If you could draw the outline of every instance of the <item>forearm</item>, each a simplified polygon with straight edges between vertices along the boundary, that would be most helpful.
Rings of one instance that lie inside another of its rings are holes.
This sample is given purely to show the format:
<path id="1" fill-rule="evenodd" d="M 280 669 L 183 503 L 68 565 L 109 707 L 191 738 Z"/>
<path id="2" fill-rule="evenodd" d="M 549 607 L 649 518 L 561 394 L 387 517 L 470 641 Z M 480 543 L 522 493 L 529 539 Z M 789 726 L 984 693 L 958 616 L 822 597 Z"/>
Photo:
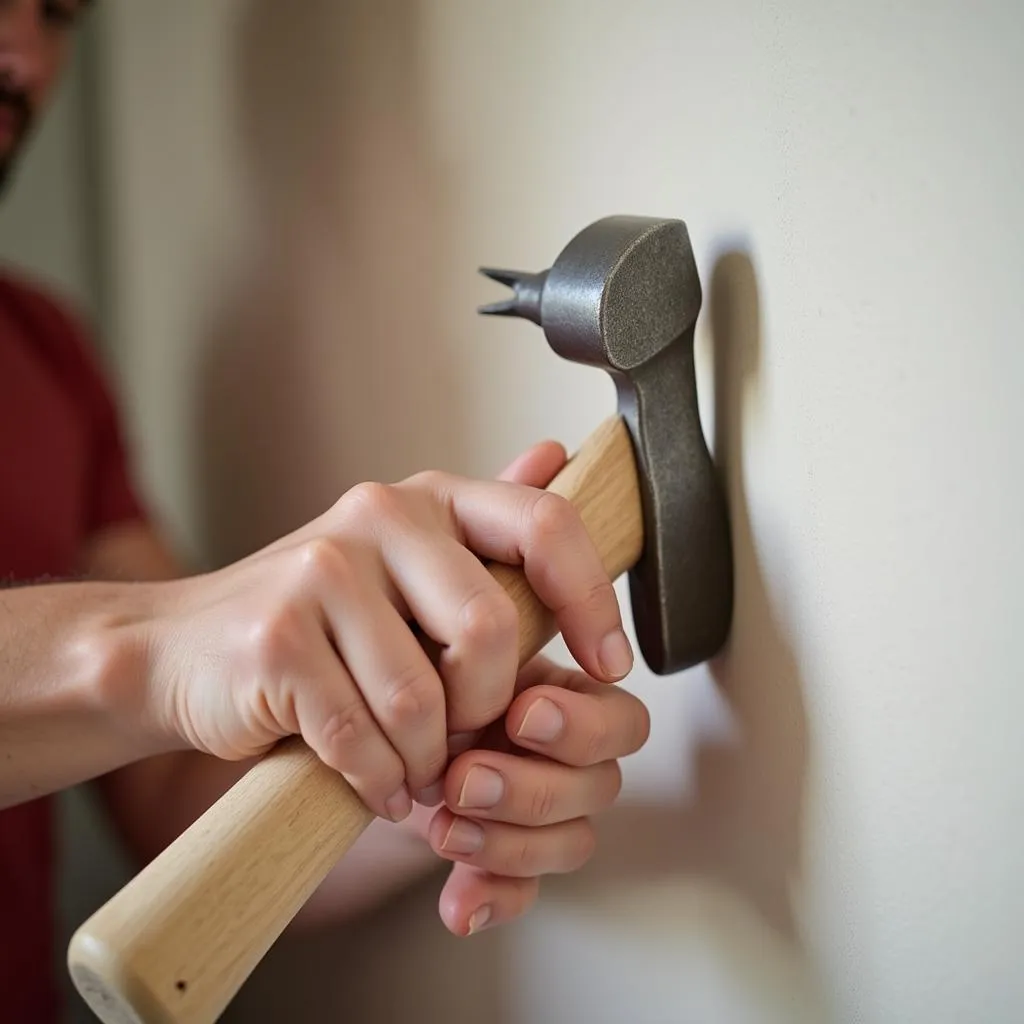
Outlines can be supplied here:
<path id="1" fill-rule="evenodd" d="M 176 751 L 125 766 L 98 780 L 108 811 L 126 845 L 140 864 L 150 861 L 186 829 L 251 767 L 253 761 L 227 761 L 194 751 Z M 371 908 L 441 864 L 423 837 L 429 812 L 417 807 L 412 817 L 400 826 L 376 820 L 321 885 L 295 920 L 296 927 L 334 922 Z M 152 529 L 142 524 L 129 524 L 96 539 L 85 554 L 84 569 L 97 578 L 167 580 L 186 575 L 183 568 Z"/>
<path id="2" fill-rule="evenodd" d="M 139 635 L 147 600 L 147 587 L 132 584 L 64 583 L 0 589 L 0 807 L 13 805 L 89 779 L 138 759 L 162 752 L 170 747 L 146 703 L 143 690 L 145 647 Z"/>

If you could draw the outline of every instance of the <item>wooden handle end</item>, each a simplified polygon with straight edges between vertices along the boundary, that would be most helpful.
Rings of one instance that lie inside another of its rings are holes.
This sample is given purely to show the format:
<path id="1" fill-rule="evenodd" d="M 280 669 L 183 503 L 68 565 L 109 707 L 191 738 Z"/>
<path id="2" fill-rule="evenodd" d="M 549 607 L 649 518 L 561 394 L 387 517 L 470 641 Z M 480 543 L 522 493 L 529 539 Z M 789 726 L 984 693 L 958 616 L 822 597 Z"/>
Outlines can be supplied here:
<path id="1" fill-rule="evenodd" d="M 132 957 L 108 943 L 96 939 L 83 926 L 73 936 L 68 949 L 68 969 L 75 987 L 87 1005 L 104 1024 L 170 1024 L 171 1020 L 143 983 L 131 970 Z"/>

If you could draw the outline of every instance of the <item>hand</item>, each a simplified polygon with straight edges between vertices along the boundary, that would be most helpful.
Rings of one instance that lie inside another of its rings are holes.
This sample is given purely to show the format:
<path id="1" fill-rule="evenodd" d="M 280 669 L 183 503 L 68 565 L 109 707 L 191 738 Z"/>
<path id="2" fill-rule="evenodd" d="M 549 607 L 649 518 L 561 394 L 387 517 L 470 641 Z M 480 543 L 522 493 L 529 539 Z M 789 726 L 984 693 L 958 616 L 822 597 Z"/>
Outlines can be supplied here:
<path id="1" fill-rule="evenodd" d="M 512 699 L 517 672 L 517 619 L 513 603 L 481 564 L 480 557 L 522 565 L 533 590 L 552 611 L 575 659 L 593 677 L 611 682 L 627 674 L 632 662 L 611 583 L 576 512 L 563 499 L 511 479 L 483 482 L 426 472 L 395 485 L 367 484 L 354 488 L 318 519 L 260 552 L 221 571 L 154 587 L 153 615 L 143 628 L 144 674 L 151 682 L 141 715 L 177 743 L 233 760 L 260 754 L 285 735 L 299 733 L 324 762 L 345 775 L 376 814 L 400 821 L 411 811 L 411 797 L 438 781 L 447 765 L 447 734 L 478 730 L 501 717 Z M 510 476 L 550 477 L 565 458 L 563 450 L 551 445 L 536 449 L 508 471 Z M 409 624 L 412 619 L 441 649 L 433 664 Z"/>
<path id="2" fill-rule="evenodd" d="M 441 783 L 422 796 L 423 804 L 445 803 L 439 811 L 419 806 L 410 822 L 440 857 L 455 862 L 438 904 L 443 922 L 455 934 L 464 935 L 507 922 L 526 912 L 538 896 L 541 875 L 574 871 L 588 861 L 596 842 L 589 818 L 609 808 L 622 786 L 618 760 L 639 750 L 649 737 L 649 715 L 643 703 L 631 694 L 538 656 L 521 670 L 516 683 L 516 697 L 503 719 L 493 724 L 483 736 L 455 736 L 448 741 L 454 759 Z M 501 478 L 538 487 L 545 486 L 562 464 L 555 446 L 539 446 L 508 467 Z M 492 806 L 463 806 L 495 797 Z"/>
<path id="3" fill-rule="evenodd" d="M 618 795 L 622 779 L 617 760 L 635 752 L 648 740 L 650 718 L 642 702 L 626 691 L 537 658 L 524 669 L 517 684 L 519 692 L 503 722 L 490 729 L 488 740 L 454 758 L 443 782 L 444 807 L 434 813 L 419 809 L 413 821 L 438 855 L 455 863 L 440 897 L 441 919 L 454 934 L 464 935 L 511 920 L 526 911 L 538 896 L 540 875 L 575 871 L 589 859 L 596 843 L 589 817 L 609 808 Z"/>

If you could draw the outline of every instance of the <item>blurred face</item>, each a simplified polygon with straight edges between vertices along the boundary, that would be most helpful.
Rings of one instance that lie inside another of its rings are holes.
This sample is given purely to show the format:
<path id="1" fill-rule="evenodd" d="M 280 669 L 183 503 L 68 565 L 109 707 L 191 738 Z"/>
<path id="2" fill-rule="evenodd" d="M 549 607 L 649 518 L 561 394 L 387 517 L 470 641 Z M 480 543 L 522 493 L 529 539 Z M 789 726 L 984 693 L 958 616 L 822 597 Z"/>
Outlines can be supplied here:
<path id="1" fill-rule="evenodd" d="M 0 189 L 5 184 L 35 122 L 45 107 L 69 55 L 74 24 L 89 0 L 0 0 Z"/>

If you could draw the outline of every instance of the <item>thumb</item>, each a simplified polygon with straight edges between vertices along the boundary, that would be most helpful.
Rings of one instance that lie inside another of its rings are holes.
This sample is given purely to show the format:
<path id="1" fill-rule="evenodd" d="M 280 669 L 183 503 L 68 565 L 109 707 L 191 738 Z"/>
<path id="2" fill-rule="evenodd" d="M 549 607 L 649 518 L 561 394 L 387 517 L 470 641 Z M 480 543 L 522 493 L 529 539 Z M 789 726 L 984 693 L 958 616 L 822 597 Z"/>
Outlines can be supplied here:
<path id="1" fill-rule="evenodd" d="M 547 441 L 533 446 L 516 458 L 499 476 L 499 480 L 540 488 L 546 487 L 567 462 L 567 455 L 563 446 L 557 442 Z"/>

